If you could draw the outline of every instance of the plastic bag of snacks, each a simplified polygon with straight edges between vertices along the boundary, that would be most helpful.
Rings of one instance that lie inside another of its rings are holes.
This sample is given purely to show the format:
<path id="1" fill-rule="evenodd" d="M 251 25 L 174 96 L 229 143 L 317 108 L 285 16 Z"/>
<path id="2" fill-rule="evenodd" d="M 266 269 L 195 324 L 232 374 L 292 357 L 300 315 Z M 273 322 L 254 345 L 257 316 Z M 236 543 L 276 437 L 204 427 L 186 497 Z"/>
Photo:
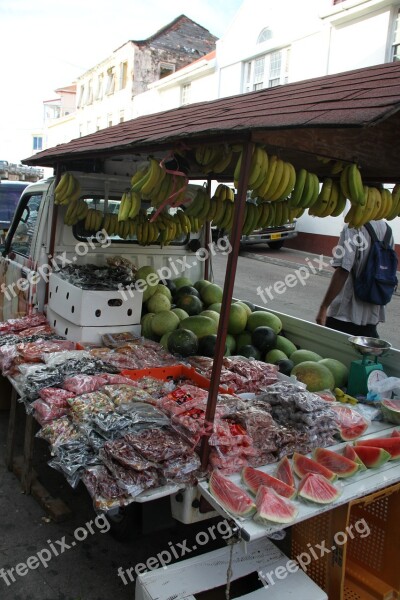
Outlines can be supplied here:
<path id="1" fill-rule="evenodd" d="M 97 375 L 77 375 L 68 378 L 64 380 L 63 385 L 64 389 L 74 393 L 76 395 L 80 395 L 85 393 L 89 393 L 97 390 L 102 387 L 108 383 L 108 379 L 105 374 L 101 374 Z"/>
<path id="2" fill-rule="evenodd" d="M 124 490 L 119 485 L 115 478 L 104 465 L 96 465 L 85 468 L 81 478 L 89 493 L 93 501 L 94 509 L 104 511 L 117 506 L 122 506 L 127 504 L 129 500 Z"/>
<path id="3" fill-rule="evenodd" d="M 61 417 L 68 414 L 70 407 L 59 407 L 50 405 L 41 399 L 37 399 L 30 405 L 34 410 L 34 416 L 37 421 L 42 425 L 48 422 Z"/>
<path id="4" fill-rule="evenodd" d="M 180 436 L 170 428 L 149 428 L 136 433 L 127 434 L 124 439 L 131 445 L 146 459 L 155 463 L 161 462 L 181 456 L 193 454 L 193 448 Z"/>
<path id="5" fill-rule="evenodd" d="M 107 395 L 99 391 L 89 393 L 77 396 L 69 401 L 71 408 L 71 413 L 74 420 L 81 421 L 89 420 L 92 416 L 98 413 L 106 413 L 114 411 L 114 405 Z"/>
<path id="6" fill-rule="evenodd" d="M 175 389 L 159 400 L 158 406 L 169 415 L 177 415 L 187 411 L 188 410 L 194 408 L 205 408 L 207 403 L 208 395 L 208 391 L 205 390 L 193 385 L 187 384 L 182 385 L 178 385 Z"/>
<path id="7" fill-rule="evenodd" d="M 40 429 L 36 435 L 36 437 L 46 440 L 50 445 L 55 446 L 72 441 L 83 440 L 82 434 L 70 420 L 66 415 L 52 421 Z"/>
<path id="8" fill-rule="evenodd" d="M 61 408 L 70 408 L 68 400 L 76 396 L 74 393 L 60 388 L 51 387 L 47 388 L 44 388 L 39 391 L 40 398 L 48 404 L 54 406 Z"/>

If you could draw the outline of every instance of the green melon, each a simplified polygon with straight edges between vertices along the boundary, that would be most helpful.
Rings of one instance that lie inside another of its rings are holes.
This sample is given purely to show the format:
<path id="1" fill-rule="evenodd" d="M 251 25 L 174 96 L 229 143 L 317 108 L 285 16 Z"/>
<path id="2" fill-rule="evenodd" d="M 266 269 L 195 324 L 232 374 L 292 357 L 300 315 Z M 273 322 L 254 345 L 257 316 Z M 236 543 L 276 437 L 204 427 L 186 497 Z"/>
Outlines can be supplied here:
<path id="1" fill-rule="evenodd" d="M 226 345 L 231 354 L 232 354 L 235 352 L 236 348 L 236 340 L 234 336 L 228 333 L 226 337 Z"/>
<path id="2" fill-rule="evenodd" d="M 296 351 L 297 349 L 295 345 L 295 344 L 285 337 L 281 335 L 278 335 L 277 338 L 275 345 L 276 349 L 280 350 L 285 353 L 287 357 L 290 357 L 292 353 Z"/>
<path id="3" fill-rule="evenodd" d="M 221 313 L 222 305 L 221 301 L 216 303 L 214 303 L 208 306 L 208 310 L 212 310 L 216 312 Z"/>
<path id="4" fill-rule="evenodd" d="M 267 326 L 272 328 L 277 335 L 282 329 L 282 323 L 280 319 L 275 315 L 267 311 L 256 310 L 248 316 L 247 325 L 247 329 L 250 331 L 254 331 L 257 327 L 262 326 Z"/>
<path id="5" fill-rule="evenodd" d="M 201 355 L 209 357 L 214 357 L 218 336 L 215 334 L 210 334 L 204 336 L 199 339 L 199 343 L 198 352 Z M 224 353 L 228 350 L 227 346 L 225 345 Z"/>
<path id="6" fill-rule="evenodd" d="M 190 316 L 186 319 L 180 322 L 179 327 L 182 329 L 187 329 L 195 333 L 198 338 L 200 338 L 206 335 L 215 334 L 217 333 L 217 329 L 218 327 L 214 320 L 206 316 L 197 315 L 195 316 Z"/>
<path id="7" fill-rule="evenodd" d="M 248 317 L 252 312 L 251 308 L 244 302 L 240 301 L 235 301 L 234 303 L 239 305 L 243 307 L 245 310 Z"/>
<path id="8" fill-rule="evenodd" d="M 184 319 L 189 317 L 189 314 L 184 310 L 180 308 L 173 308 L 172 311 L 174 313 L 178 316 L 180 321 L 181 321 Z"/>
<path id="9" fill-rule="evenodd" d="M 153 332 L 151 325 L 152 320 L 155 316 L 155 313 L 147 313 L 142 317 L 141 322 L 141 333 L 145 338 L 157 341 L 159 339 L 157 335 Z"/>
<path id="10" fill-rule="evenodd" d="M 139 289 L 143 289 L 143 303 L 147 302 L 152 295 L 156 293 L 156 286 L 159 281 L 159 277 L 157 273 L 153 267 L 145 265 L 139 268 L 136 274 L 135 278 L 136 282 L 140 282 Z M 147 285 L 141 285 L 143 281 Z"/>
<path id="11" fill-rule="evenodd" d="M 214 303 L 222 302 L 223 290 L 219 285 L 213 283 L 203 287 L 200 292 L 201 297 L 204 303 L 208 306 Z"/>
<path id="12" fill-rule="evenodd" d="M 180 321 L 178 316 L 170 310 L 160 311 L 161 312 L 156 313 L 150 323 L 151 328 L 154 334 L 161 336 L 176 329 L 179 325 Z"/>
<path id="13" fill-rule="evenodd" d="M 185 329 L 176 329 L 170 333 L 168 340 L 167 346 L 169 351 L 173 354 L 177 354 L 183 356 L 191 356 L 196 354 L 198 350 L 198 340 L 196 335 L 192 331 Z"/>
<path id="14" fill-rule="evenodd" d="M 162 346 L 166 349 L 168 349 L 168 341 L 170 334 L 171 336 L 172 331 L 165 333 L 161 338 L 159 342 L 161 346 Z"/>
<path id="15" fill-rule="evenodd" d="M 330 370 L 326 366 L 314 361 L 305 361 L 296 365 L 295 365 L 291 372 L 300 382 L 304 383 L 309 391 L 314 392 L 328 389 L 333 390 L 335 386 L 335 380 Z M 293 354 L 290 360 L 293 360 Z"/>
<path id="16" fill-rule="evenodd" d="M 231 304 L 229 315 L 228 326 L 228 333 L 233 335 L 238 334 L 245 330 L 246 325 L 248 316 L 246 311 L 239 303 Z"/>
<path id="17" fill-rule="evenodd" d="M 202 288 L 206 286 L 211 284 L 211 282 L 207 280 L 201 279 L 200 279 L 193 284 L 193 288 L 194 287 L 200 292 Z"/>
<path id="18" fill-rule="evenodd" d="M 191 286 L 193 285 L 192 281 L 189 278 L 182 276 L 172 280 L 175 285 L 176 289 L 177 290 L 182 287 L 185 286 Z"/>
<path id="19" fill-rule="evenodd" d="M 280 361 L 288 359 L 287 355 L 282 351 L 278 349 L 273 349 L 268 352 L 267 353 L 265 357 L 265 362 L 272 364 L 276 364 Z"/>
<path id="20" fill-rule="evenodd" d="M 217 324 L 219 323 L 220 315 L 218 312 L 213 310 L 208 309 L 203 311 L 199 314 L 202 316 L 206 316 L 214 320 Z"/>
<path id="21" fill-rule="evenodd" d="M 261 358 L 261 354 L 259 350 L 254 346 L 250 344 L 242 346 L 238 351 L 238 354 L 247 358 L 254 358 L 258 360 L 262 359 Z"/>
<path id="22" fill-rule="evenodd" d="M 192 286 L 185 285 L 176 290 L 174 294 L 174 298 L 177 299 L 183 295 L 193 295 L 199 298 L 200 298 L 200 294 L 198 290 Z"/>
<path id="23" fill-rule="evenodd" d="M 252 333 L 246 330 L 236 336 L 236 349 L 238 353 L 240 353 L 239 351 L 242 346 L 251 345 L 252 343 Z"/>
<path id="24" fill-rule="evenodd" d="M 322 357 L 316 353 L 305 349 L 298 349 L 293 352 L 290 356 L 290 358 L 293 362 L 296 365 L 303 362 L 308 361 L 313 361 L 317 362 L 323 359 L 322 358 Z"/>
<path id="25" fill-rule="evenodd" d="M 325 358 L 317 362 L 320 364 L 322 364 L 328 368 L 332 372 L 335 382 L 335 387 L 341 388 L 346 386 L 347 384 L 349 372 L 347 366 L 338 360 L 330 358 Z"/>
<path id="26" fill-rule="evenodd" d="M 170 290 L 167 286 L 160 283 L 153 287 L 155 287 L 155 293 L 159 293 L 165 295 L 170 301 L 171 303 L 172 299 L 172 295 Z"/>
<path id="27" fill-rule="evenodd" d="M 178 298 L 176 302 L 176 306 L 184 310 L 191 316 L 195 315 L 199 315 L 203 308 L 203 304 L 201 300 L 197 297 L 189 294 L 182 296 Z"/>
<path id="28" fill-rule="evenodd" d="M 149 312 L 157 313 L 163 311 L 169 311 L 171 308 L 171 303 L 169 299 L 163 294 L 159 293 L 155 293 L 155 294 L 151 296 L 147 302 L 147 308 Z"/>

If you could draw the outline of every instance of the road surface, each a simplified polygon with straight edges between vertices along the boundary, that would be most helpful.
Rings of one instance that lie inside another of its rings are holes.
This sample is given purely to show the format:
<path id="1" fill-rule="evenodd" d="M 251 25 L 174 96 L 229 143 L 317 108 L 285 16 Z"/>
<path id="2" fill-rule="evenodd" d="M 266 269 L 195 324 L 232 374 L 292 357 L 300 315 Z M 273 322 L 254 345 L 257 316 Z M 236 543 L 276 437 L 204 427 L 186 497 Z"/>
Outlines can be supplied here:
<path id="1" fill-rule="evenodd" d="M 246 251 L 246 256 L 239 257 L 234 290 L 234 296 L 238 298 L 248 300 L 265 308 L 274 310 L 309 321 L 315 322 L 315 317 L 328 285 L 331 271 L 328 260 L 316 255 L 297 254 L 287 249 L 261 254 L 259 250 Z M 379 325 L 378 330 L 379 334 L 382 339 L 391 343 L 394 348 L 400 349 L 400 295 L 394 295 L 386 310 L 386 322 Z M 227 255 L 217 254 L 213 261 L 213 272 L 215 282 L 222 285 L 224 280 L 227 260 Z"/>

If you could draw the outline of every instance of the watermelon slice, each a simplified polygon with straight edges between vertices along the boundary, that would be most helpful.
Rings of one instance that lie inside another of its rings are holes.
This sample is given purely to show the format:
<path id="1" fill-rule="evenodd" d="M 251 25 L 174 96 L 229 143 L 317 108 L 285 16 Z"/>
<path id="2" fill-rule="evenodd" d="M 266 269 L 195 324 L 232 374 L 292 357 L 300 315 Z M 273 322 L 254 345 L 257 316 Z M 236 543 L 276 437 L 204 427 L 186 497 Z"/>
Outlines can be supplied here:
<path id="1" fill-rule="evenodd" d="M 400 431 L 395 429 L 395 430 L 392 431 L 391 437 L 399 437 L 400 439 Z"/>
<path id="2" fill-rule="evenodd" d="M 270 487 L 260 486 L 256 496 L 256 506 L 257 510 L 254 519 L 262 523 L 268 522 L 267 524 L 271 522 L 278 523 L 289 523 L 293 522 L 298 512 L 298 508 L 293 503 L 279 495 Z"/>
<path id="3" fill-rule="evenodd" d="M 268 474 L 252 467 L 247 466 L 242 469 L 242 479 L 247 487 L 249 488 L 252 493 L 256 494 L 261 485 L 274 489 L 279 495 L 288 498 L 293 498 L 296 493 L 295 487 L 288 486 L 287 484 Z"/>
<path id="4" fill-rule="evenodd" d="M 290 462 L 287 456 L 284 456 L 279 462 L 275 473 L 276 477 L 291 487 L 295 487 L 295 482 Z"/>
<path id="5" fill-rule="evenodd" d="M 390 454 L 385 450 L 381 448 L 377 448 L 372 446 L 355 446 L 354 449 L 357 454 L 367 468 L 378 468 L 390 459 Z"/>
<path id="6" fill-rule="evenodd" d="M 323 448 L 316 448 L 313 452 L 314 459 L 321 465 L 329 469 L 339 477 L 344 478 L 352 476 L 358 471 L 359 467 L 357 463 L 350 459 L 333 451 Z"/>
<path id="7" fill-rule="evenodd" d="M 314 460 L 298 453 L 294 451 L 293 458 L 293 469 L 297 476 L 301 479 L 309 473 L 315 473 L 319 474 L 323 476 L 328 480 L 333 481 L 337 478 L 336 474 L 326 467 L 318 463 Z"/>
<path id="8" fill-rule="evenodd" d="M 400 437 L 389 437 L 387 438 L 374 438 L 366 440 L 361 440 L 355 443 L 356 446 L 371 446 L 385 449 L 390 455 L 392 460 L 396 460 L 400 459 Z"/>
<path id="9" fill-rule="evenodd" d="M 211 493 L 225 509 L 234 515 L 242 517 L 246 517 L 252 514 L 255 509 L 255 505 L 252 499 L 245 491 L 235 484 L 229 479 L 221 474 L 218 470 L 214 470 L 211 475 L 209 482 L 209 488 Z"/>
<path id="10" fill-rule="evenodd" d="M 299 485 L 298 492 L 299 497 L 320 504 L 327 504 L 336 500 L 341 494 L 340 490 L 324 477 L 322 475 L 315 473 L 308 473 L 301 481 Z"/>
<path id="11" fill-rule="evenodd" d="M 369 424 L 368 420 L 359 413 L 349 407 L 341 405 L 335 405 L 333 404 L 329 407 L 336 411 L 337 419 L 337 424 L 339 428 L 340 437 L 345 441 L 353 440 L 361 436 L 368 428 Z"/>
<path id="12" fill-rule="evenodd" d="M 359 465 L 359 470 L 366 470 L 366 467 L 367 468 L 363 462 L 357 454 L 354 449 L 354 447 L 349 444 L 347 444 L 344 449 L 344 456 L 355 462 Z"/>
<path id="13" fill-rule="evenodd" d="M 400 424 L 400 399 L 383 399 L 381 402 L 381 408 L 384 418 L 388 421 L 396 424 Z"/>

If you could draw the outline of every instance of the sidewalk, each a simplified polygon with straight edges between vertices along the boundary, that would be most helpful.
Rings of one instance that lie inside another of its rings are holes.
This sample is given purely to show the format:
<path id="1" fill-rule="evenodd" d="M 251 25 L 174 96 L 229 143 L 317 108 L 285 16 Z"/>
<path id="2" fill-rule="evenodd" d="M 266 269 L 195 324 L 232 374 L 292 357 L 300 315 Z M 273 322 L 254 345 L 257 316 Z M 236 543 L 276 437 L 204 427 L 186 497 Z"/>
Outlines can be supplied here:
<path id="1" fill-rule="evenodd" d="M 284 247 L 279 250 L 273 250 L 264 245 L 257 246 L 255 245 L 252 249 L 248 248 L 240 252 L 240 256 L 281 266 L 298 268 L 303 266 L 306 267 L 310 262 L 317 258 L 323 261 L 324 266 L 322 268 L 318 268 L 316 274 L 330 278 L 334 270 L 332 267 L 324 267 L 331 262 L 331 257 L 309 253 Z"/>

